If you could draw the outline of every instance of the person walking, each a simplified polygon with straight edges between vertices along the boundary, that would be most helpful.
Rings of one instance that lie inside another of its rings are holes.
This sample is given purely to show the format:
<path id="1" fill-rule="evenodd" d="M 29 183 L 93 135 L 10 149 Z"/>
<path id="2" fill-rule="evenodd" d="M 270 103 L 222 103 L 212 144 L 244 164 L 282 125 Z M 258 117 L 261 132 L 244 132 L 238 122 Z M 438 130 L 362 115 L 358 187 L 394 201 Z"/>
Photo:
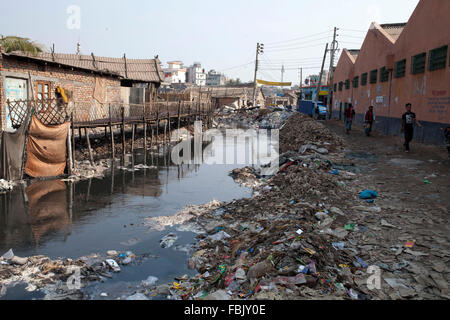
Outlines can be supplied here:
<path id="1" fill-rule="evenodd" d="M 370 106 L 368 110 L 365 114 L 365 134 L 368 136 L 370 136 L 372 129 L 373 123 L 375 119 L 375 116 L 373 110 L 373 106 Z"/>
<path id="2" fill-rule="evenodd" d="M 415 124 L 420 128 L 422 128 L 422 126 L 417 119 L 415 113 L 411 112 L 412 106 L 410 102 L 405 105 L 406 111 L 402 116 L 402 123 L 401 132 L 403 132 L 405 137 L 405 141 L 404 145 L 405 149 L 405 153 L 410 151 L 410 147 L 409 145 L 413 138 L 414 134 L 414 124 Z"/>
<path id="3" fill-rule="evenodd" d="M 345 112 L 346 128 L 346 133 L 349 134 L 351 130 L 353 120 L 356 114 L 352 104 L 350 103 L 348 106 L 348 107 Z"/>

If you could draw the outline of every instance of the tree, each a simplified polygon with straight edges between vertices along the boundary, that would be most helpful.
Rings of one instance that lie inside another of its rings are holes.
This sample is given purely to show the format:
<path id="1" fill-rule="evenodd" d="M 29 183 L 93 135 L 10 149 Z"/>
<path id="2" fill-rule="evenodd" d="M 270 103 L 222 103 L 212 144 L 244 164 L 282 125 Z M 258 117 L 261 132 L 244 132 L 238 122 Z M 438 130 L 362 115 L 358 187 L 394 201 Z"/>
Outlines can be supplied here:
<path id="1" fill-rule="evenodd" d="M 45 51 L 45 47 L 41 44 L 30 40 L 31 39 L 14 36 L 6 36 L 0 35 L 0 45 L 5 51 L 7 53 L 15 51 L 21 51 L 27 53 L 31 53 L 35 55 L 40 52 Z"/>
<path id="2" fill-rule="evenodd" d="M 229 85 L 237 85 L 241 84 L 241 81 L 238 77 L 236 80 L 232 79 L 231 78 L 228 82 Z"/>

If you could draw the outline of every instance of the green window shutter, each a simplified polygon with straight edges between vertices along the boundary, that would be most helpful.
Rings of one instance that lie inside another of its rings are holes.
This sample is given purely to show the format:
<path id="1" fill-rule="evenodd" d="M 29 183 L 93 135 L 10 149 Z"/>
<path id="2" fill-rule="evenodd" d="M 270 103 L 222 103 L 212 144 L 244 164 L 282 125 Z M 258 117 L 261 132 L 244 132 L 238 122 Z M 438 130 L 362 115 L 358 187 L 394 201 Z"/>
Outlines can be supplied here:
<path id="1" fill-rule="evenodd" d="M 403 60 L 396 62 L 395 67 L 395 71 L 394 75 L 396 78 L 400 78 L 405 76 L 406 72 L 406 59 L 403 59 Z"/>
<path id="2" fill-rule="evenodd" d="M 442 47 L 431 50 L 429 56 L 429 61 L 428 70 L 431 71 L 442 69 L 446 67 L 447 58 L 448 46 L 448 45 Z"/>
<path id="3" fill-rule="evenodd" d="M 367 82 L 368 73 L 363 73 L 361 76 L 361 85 L 364 86 L 368 83 Z"/>
<path id="4" fill-rule="evenodd" d="M 387 82 L 389 79 L 389 72 L 386 67 L 384 67 L 380 69 L 380 81 L 383 82 Z"/>
<path id="5" fill-rule="evenodd" d="M 411 72 L 413 74 L 418 74 L 423 73 L 425 72 L 426 58 L 426 53 L 422 53 L 412 57 L 412 61 Z"/>
<path id="6" fill-rule="evenodd" d="M 350 81 L 348 78 L 345 82 L 345 88 L 346 90 L 350 89 Z"/>
<path id="7" fill-rule="evenodd" d="M 374 71 L 373 69 L 370 73 L 370 83 L 373 84 L 377 83 L 377 79 L 378 71 L 376 68 Z"/>
<path id="8" fill-rule="evenodd" d="M 343 86 L 343 82 L 341 82 L 343 81 L 339 82 L 339 91 L 342 91 Z"/>
<path id="9" fill-rule="evenodd" d="M 359 82 L 359 76 L 355 76 L 357 77 L 354 77 L 353 82 L 353 88 L 358 88 Z"/>
<path id="10" fill-rule="evenodd" d="M 335 82 L 333 90 L 335 93 L 337 90 L 337 85 Z"/>

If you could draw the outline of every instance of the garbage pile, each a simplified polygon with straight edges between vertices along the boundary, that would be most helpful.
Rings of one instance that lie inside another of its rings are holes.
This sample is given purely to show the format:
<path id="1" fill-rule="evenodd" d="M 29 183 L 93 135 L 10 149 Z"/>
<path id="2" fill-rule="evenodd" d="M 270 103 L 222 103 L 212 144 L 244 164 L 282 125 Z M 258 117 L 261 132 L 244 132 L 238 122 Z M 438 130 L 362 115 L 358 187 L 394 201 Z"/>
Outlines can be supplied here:
<path id="1" fill-rule="evenodd" d="M 83 161 L 75 161 L 75 168 L 72 172 L 72 175 L 63 181 L 71 181 L 73 182 L 81 180 L 85 180 L 93 178 L 97 178 L 101 179 L 104 178 L 104 172 L 110 167 L 109 160 L 102 160 L 95 162 L 93 167 L 87 159 Z"/>
<path id="2" fill-rule="evenodd" d="M 342 139 L 332 132 L 321 123 L 304 114 L 298 113 L 294 113 L 290 119 L 280 131 L 280 151 L 281 153 L 294 150 L 297 151 L 304 145 L 313 145 L 329 149 L 326 151 L 339 151 L 343 144 Z"/>
<path id="3" fill-rule="evenodd" d="M 53 260 L 42 255 L 22 258 L 15 255 L 12 249 L 11 249 L 0 257 L 0 296 L 5 295 L 10 287 L 14 287 L 17 284 L 24 283 L 27 285 L 26 290 L 29 292 L 39 291 L 45 294 L 44 299 L 55 299 L 59 300 L 64 299 L 83 299 L 87 298 L 82 289 L 91 283 L 99 281 L 104 281 L 108 278 L 112 278 L 114 273 L 121 272 L 122 267 L 138 263 L 142 260 L 156 257 L 146 254 L 137 256 L 132 251 L 122 252 L 111 250 L 104 254 L 93 254 L 82 257 L 76 260 L 68 259 L 63 260 L 57 259 Z M 150 277 L 141 284 L 144 287 L 154 286 L 157 280 Z"/>
<path id="4" fill-rule="evenodd" d="M 225 106 L 217 112 L 217 118 L 221 119 L 216 125 L 217 128 L 232 128 L 273 129 L 280 128 L 288 118 L 294 114 L 294 112 L 285 110 L 278 110 L 273 108 L 259 109 L 236 109 Z"/>
<path id="5" fill-rule="evenodd" d="M 239 182 L 254 187 L 253 197 L 215 205 L 208 210 L 203 207 L 189 207 L 190 219 L 182 219 L 184 224 L 196 225 L 198 244 L 194 247 L 188 263 L 189 268 L 198 270 L 197 276 L 174 282 L 169 291 L 168 299 L 216 299 L 220 300 L 237 299 L 317 299 L 321 298 L 334 299 L 370 299 L 369 292 L 360 288 L 354 281 L 355 274 L 362 274 L 366 265 L 364 256 L 347 248 L 344 239 L 359 227 L 349 220 L 348 213 L 339 208 L 342 203 L 353 199 L 353 194 L 348 191 L 346 182 L 354 178 L 354 173 L 334 170 L 333 163 L 343 161 L 344 157 L 340 148 L 342 141 L 330 132 L 321 124 L 311 122 L 301 115 L 295 114 L 288 118 L 281 133 L 285 151 L 280 157 L 279 171 L 271 178 L 261 179 L 253 168 L 235 169 L 230 174 Z M 277 111 L 260 115 L 253 114 L 254 119 L 280 119 Z M 327 152 L 318 152 L 324 143 L 328 146 Z M 175 238 L 173 233 L 169 238 Z M 242 119 L 239 114 L 238 121 Z"/>
<path id="6" fill-rule="evenodd" d="M 233 178 L 235 182 L 241 185 L 246 187 L 253 188 L 259 187 L 263 183 L 261 179 L 259 179 L 259 177 L 254 167 L 246 167 L 244 168 L 238 168 L 231 171 L 229 175 Z"/>
<path id="7" fill-rule="evenodd" d="M 3 192 L 9 191 L 13 189 L 15 185 L 13 181 L 9 181 L 2 179 L 0 179 L 0 193 L 5 193 Z"/>
<path id="8" fill-rule="evenodd" d="M 275 129 L 279 128 L 283 125 L 287 118 L 288 118 L 294 114 L 292 111 L 288 111 L 282 110 L 284 111 L 277 111 L 271 112 L 264 116 L 258 119 L 258 127 L 261 129 Z"/>

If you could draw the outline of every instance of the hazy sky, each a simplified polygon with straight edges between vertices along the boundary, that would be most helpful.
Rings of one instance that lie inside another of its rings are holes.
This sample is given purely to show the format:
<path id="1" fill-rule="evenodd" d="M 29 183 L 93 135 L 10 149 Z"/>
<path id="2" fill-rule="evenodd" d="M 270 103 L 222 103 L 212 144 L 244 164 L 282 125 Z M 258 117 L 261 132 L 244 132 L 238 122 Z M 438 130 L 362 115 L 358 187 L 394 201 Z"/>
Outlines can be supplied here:
<path id="1" fill-rule="evenodd" d="M 246 81 L 253 80 L 256 42 L 264 43 L 266 48 L 261 58 L 261 72 L 258 79 L 281 81 L 281 64 L 285 64 L 286 72 L 283 80 L 298 83 L 300 66 L 304 68 L 303 75 L 318 74 L 326 43 L 331 42 L 333 26 L 338 28 L 340 48 L 354 48 L 359 49 L 371 21 L 382 23 L 407 22 L 419 0 L 324 0 L 320 1 L 304 0 L 231 0 L 226 1 L 208 0 L 168 0 L 164 1 L 144 0 L 130 0 L 126 1 L 110 0 L 27 0 L 6 1 L 2 0 L 0 14 L 0 34 L 28 37 L 50 47 L 54 42 L 57 53 L 76 53 L 76 43 L 80 40 L 82 53 L 102 56 L 121 57 L 125 52 L 128 58 L 152 58 L 158 54 L 163 63 L 172 60 L 180 60 L 189 66 L 195 61 L 201 62 L 205 69 L 223 71 L 226 75 Z M 76 11 L 67 10 L 74 5 L 80 9 L 80 23 L 77 29 Z M 326 70 L 330 64 L 327 58 Z"/>

